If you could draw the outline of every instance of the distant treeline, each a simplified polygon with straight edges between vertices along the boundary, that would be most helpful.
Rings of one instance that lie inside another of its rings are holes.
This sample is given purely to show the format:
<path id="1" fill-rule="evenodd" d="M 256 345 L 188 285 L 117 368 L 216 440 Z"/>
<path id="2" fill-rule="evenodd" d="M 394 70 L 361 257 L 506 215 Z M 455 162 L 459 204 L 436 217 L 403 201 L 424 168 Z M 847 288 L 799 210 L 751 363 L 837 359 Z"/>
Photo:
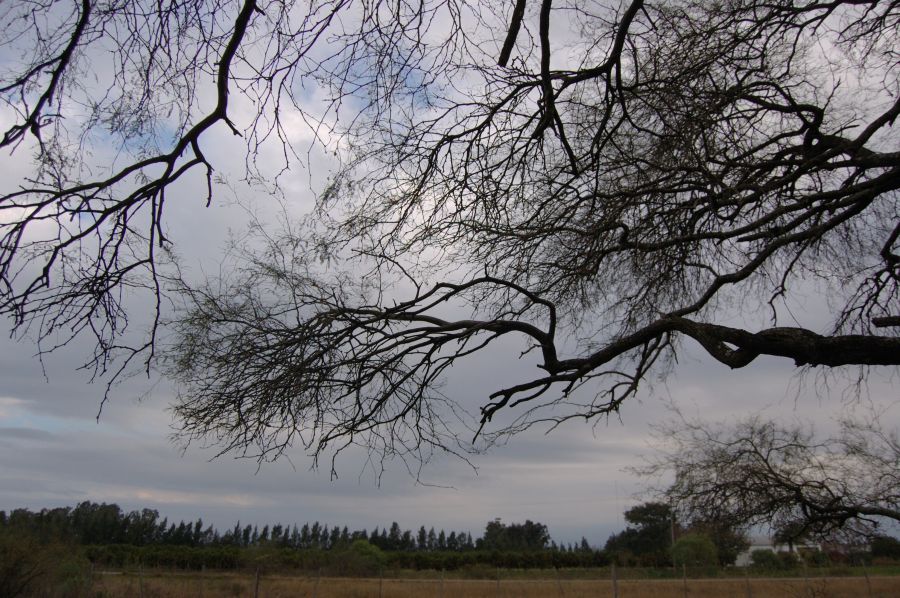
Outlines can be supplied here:
<path id="1" fill-rule="evenodd" d="M 264 552 L 268 564 L 307 569 L 343 567 L 360 564 L 419 569 L 454 569 L 475 565 L 488 565 L 496 567 L 548 567 L 599 566 L 608 562 L 603 551 L 593 549 L 584 538 L 580 544 L 561 546 L 552 541 L 545 525 L 530 521 L 508 524 L 495 520 L 488 523 L 482 537 L 475 538 L 467 531 L 439 531 L 421 526 L 418 531 L 402 530 L 396 521 L 387 527 L 351 531 L 347 526 L 331 526 L 317 522 L 298 525 L 269 524 L 262 526 L 237 524 L 223 532 L 201 520 L 172 522 L 151 508 L 126 512 L 117 505 L 82 502 L 78 506 L 39 510 L 17 509 L 7 513 L 0 510 L 0 531 L 25 534 L 45 542 L 66 542 L 84 546 L 87 557 L 93 562 L 111 566 L 125 566 L 139 563 L 149 566 L 232 568 L 251 565 Z"/>
<path id="2" fill-rule="evenodd" d="M 29 530 L 41 537 L 66 538 L 83 545 L 128 544 L 135 546 L 165 545 L 199 547 L 214 546 L 232 546 L 236 547 L 269 546 L 298 549 L 330 550 L 347 546 L 357 540 L 365 540 L 384 551 L 468 551 L 477 549 L 535 551 L 559 548 L 550 539 L 546 526 L 529 521 L 522 524 L 506 524 L 497 519 L 488 523 L 483 537 L 476 539 L 467 531 L 435 532 L 433 527 L 427 530 L 423 525 L 415 532 L 404 530 L 395 522 L 389 527 L 350 531 L 347 526 L 329 526 L 316 522 L 300 526 L 276 524 L 263 526 L 235 524 L 233 528 L 222 532 L 210 525 L 206 526 L 202 520 L 170 522 L 153 509 L 125 512 L 116 504 L 82 502 L 73 508 L 67 507 L 39 510 L 17 509 L 10 512 L 0 511 L 0 526 Z M 579 549 L 587 548 L 587 541 L 583 539 Z M 563 550 L 575 550 L 576 546 L 570 545 Z"/>
<path id="3" fill-rule="evenodd" d="M 621 566 L 670 567 L 673 561 L 691 566 L 719 566 L 732 564 L 737 554 L 748 546 L 745 536 L 727 526 L 708 521 L 688 527 L 675 523 L 670 506 L 651 502 L 638 505 L 625 512 L 626 529 L 609 537 L 603 549 L 593 548 L 584 537 L 578 545 L 559 545 L 552 541 L 546 526 L 538 522 L 505 523 L 497 519 L 486 523 L 482 537 L 475 538 L 467 531 L 438 531 L 422 526 L 415 532 L 403 529 L 395 522 L 386 527 L 350 531 L 348 526 L 313 524 L 296 525 L 268 524 L 261 526 L 236 524 L 222 533 L 202 520 L 171 522 L 152 509 L 124 512 L 118 505 L 83 502 L 73 508 L 0 511 L 0 564 L 17 558 L 24 563 L 39 553 L 61 552 L 104 567 L 170 567 L 184 569 L 216 568 L 300 569 L 328 574 L 369 575 L 388 569 L 445 570 L 491 568 L 564 568 L 605 566 L 613 562 Z M 890 537 L 874 538 L 864 558 L 900 559 L 900 541 Z M 797 555 L 755 551 L 754 564 L 767 569 L 790 566 Z M 802 558 L 818 564 L 847 561 L 847 554 L 816 551 Z"/>

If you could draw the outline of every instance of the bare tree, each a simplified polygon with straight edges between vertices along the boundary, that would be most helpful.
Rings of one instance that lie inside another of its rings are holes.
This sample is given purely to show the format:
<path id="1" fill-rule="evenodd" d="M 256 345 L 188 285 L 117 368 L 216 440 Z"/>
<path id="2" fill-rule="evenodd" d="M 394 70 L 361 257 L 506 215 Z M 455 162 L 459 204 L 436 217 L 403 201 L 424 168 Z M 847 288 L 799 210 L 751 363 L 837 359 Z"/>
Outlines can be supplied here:
<path id="1" fill-rule="evenodd" d="M 27 57 L 4 72 L 0 93 L 17 118 L 3 140 L 12 149 L 32 139 L 38 168 L 22 187 L 2 195 L 1 307 L 19 323 L 40 322 L 44 333 L 66 326 L 96 334 L 100 369 L 117 349 L 131 357 L 153 351 L 155 336 L 136 347 L 119 347 L 122 289 L 142 284 L 157 298 L 167 293 L 158 250 L 169 246 L 162 210 L 189 171 L 206 175 L 209 202 L 216 198 L 214 166 L 202 150 L 210 129 L 228 127 L 247 138 L 247 176 L 254 176 L 260 143 L 279 143 L 289 168 L 298 157 L 285 128 L 287 114 L 305 116 L 342 160 L 312 219 L 283 238 L 271 232 L 260 254 L 226 280 L 172 285 L 185 298 L 167 370 L 184 385 L 179 413 L 187 436 L 214 439 L 227 448 L 275 455 L 300 438 L 313 451 L 347 442 L 414 448 L 442 445 L 448 433 L 438 381 L 455 361 L 516 335 L 539 356 L 540 375 L 492 392 L 475 423 L 485 426 L 498 412 L 518 407 L 512 432 L 537 421 L 589 418 L 617 410 L 654 368 L 665 369 L 689 338 L 729 368 L 744 367 L 761 354 L 791 358 L 798 366 L 897 365 L 900 361 L 898 270 L 900 155 L 892 128 L 900 109 L 897 60 L 898 3 L 674 0 L 613 4 L 583 0 L 508 3 L 319 1 L 302 2 L 69 3 L 46 0 L 3 8 L 5 44 Z M 775 305 L 813 280 L 835 308 L 830 329 L 779 326 Z M 132 161 L 95 177 L 77 152 L 100 131 L 111 131 Z M 736 306 L 751 312 L 772 306 L 772 326 L 757 330 L 729 325 Z M 92 52 L 113 49 L 105 86 L 88 85 Z M 318 85 L 328 100 L 318 112 L 302 101 L 302 85 Z M 251 116 L 239 125 L 232 109 L 237 96 Z M 43 221 L 53 224 L 48 239 L 31 234 Z M 447 306 L 467 305 L 472 311 L 463 318 Z"/>
<path id="2" fill-rule="evenodd" d="M 878 423 L 878 417 L 842 419 L 838 434 L 828 438 L 816 437 L 812 426 L 788 425 L 752 416 L 730 426 L 677 418 L 660 427 L 658 450 L 640 472 L 647 475 L 674 474 L 674 482 L 660 493 L 687 519 L 726 521 L 736 527 L 746 529 L 755 525 L 773 527 L 786 541 L 814 534 L 827 535 L 836 532 L 855 534 L 873 534 L 881 522 L 900 521 L 900 442 L 895 431 L 886 431 Z"/>

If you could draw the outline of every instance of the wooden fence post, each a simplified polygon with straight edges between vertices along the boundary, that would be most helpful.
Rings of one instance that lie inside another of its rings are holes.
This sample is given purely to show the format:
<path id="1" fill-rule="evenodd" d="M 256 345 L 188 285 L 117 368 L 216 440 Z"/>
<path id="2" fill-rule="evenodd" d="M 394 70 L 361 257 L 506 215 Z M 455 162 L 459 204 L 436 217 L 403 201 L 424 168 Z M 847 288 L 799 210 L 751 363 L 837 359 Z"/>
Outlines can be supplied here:
<path id="1" fill-rule="evenodd" d="M 809 575 L 807 564 L 805 559 L 800 556 L 802 564 L 807 593 L 811 597 L 815 595 L 811 582 Z"/>
<path id="2" fill-rule="evenodd" d="M 254 598 L 259 598 L 260 573 L 259 567 L 257 566 L 255 573 L 255 581 Z"/>
<path id="3" fill-rule="evenodd" d="M 871 582 L 868 573 L 864 558 L 861 561 L 867 586 L 867 593 L 869 598 L 873 597 Z"/>
<path id="4" fill-rule="evenodd" d="M 686 572 L 686 564 L 684 563 L 682 564 L 683 582 L 683 594 L 684 598 L 687 598 L 688 594 L 688 590 Z"/>
<path id="5" fill-rule="evenodd" d="M 611 569 L 611 575 L 613 590 L 613 598 L 618 598 L 618 593 L 617 574 L 616 565 L 613 561 Z"/>

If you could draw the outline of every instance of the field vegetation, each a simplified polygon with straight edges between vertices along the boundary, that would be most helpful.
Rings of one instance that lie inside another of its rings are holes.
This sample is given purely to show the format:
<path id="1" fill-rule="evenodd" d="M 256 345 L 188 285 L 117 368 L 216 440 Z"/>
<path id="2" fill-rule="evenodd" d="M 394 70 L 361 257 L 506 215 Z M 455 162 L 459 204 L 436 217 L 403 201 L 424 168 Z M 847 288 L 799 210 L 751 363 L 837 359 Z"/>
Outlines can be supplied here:
<path id="1" fill-rule="evenodd" d="M 184 598 L 192 595 L 210 598 L 230 597 L 291 598 L 299 596 L 322 598 L 411 598 L 425 596 L 455 598 L 519 597 L 611 598 L 720 598 L 724 596 L 767 598 L 793 597 L 816 598 L 887 598 L 900 594 L 900 577 L 885 573 L 897 573 L 896 569 L 853 569 L 809 571 L 805 576 L 787 577 L 782 573 L 716 571 L 714 576 L 695 576 L 691 573 L 684 579 L 659 570 L 652 578 L 635 578 L 648 570 L 617 570 L 615 583 L 610 568 L 574 571 L 562 570 L 502 571 L 499 577 L 478 579 L 467 577 L 477 572 L 390 572 L 391 577 L 360 578 L 322 577 L 311 575 L 261 574 L 258 579 L 255 572 L 111 572 L 95 576 L 91 595 L 112 598 L 143 596 L 147 598 Z"/>

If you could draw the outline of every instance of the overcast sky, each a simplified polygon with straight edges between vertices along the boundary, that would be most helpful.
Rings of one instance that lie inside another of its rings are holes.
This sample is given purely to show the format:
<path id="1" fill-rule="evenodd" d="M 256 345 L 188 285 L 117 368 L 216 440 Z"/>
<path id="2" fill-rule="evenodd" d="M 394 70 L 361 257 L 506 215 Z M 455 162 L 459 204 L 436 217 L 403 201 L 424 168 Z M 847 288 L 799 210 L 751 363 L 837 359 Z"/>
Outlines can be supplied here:
<path id="1" fill-rule="evenodd" d="M 846 394 L 847 381 L 828 383 L 813 374 L 801 382 L 790 362 L 763 357 L 744 369 L 732 371 L 689 346 L 670 378 L 647 385 L 639 397 L 623 404 L 619 419 L 569 423 L 546 435 L 538 428 L 518 436 L 467 463 L 449 456 L 428 464 L 417 480 L 402 462 L 388 463 L 385 473 L 378 477 L 361 454 L 346 453 L 338 461 L 338 479 L 332 479 L 328 464 L 313 470 L 309 458 L 298 450 L 277 462 L 262 465 L 227 455 L 214 459 L 215 451 L 194 445 L 185 451 L 170 441 L 172 419 L 167 408 L 175 393 L 167 381 L 136 378 L 115 389 L 100 418 L 96 418 L 105 386 L 77 369 L 90 349 L 81 338 L 42 364 L 35 358 L 36 346 L 29 340 L 2 336 L 0 350 L 0 510 L 71 506 L 81 501 L 116 502 L 125 509 L 154 508 L 171 520 L 200 518 L 224 530 L 239 520 L 244 524 L 318 522 L 366 529 L 398 522 L 404 530 L 424 526 L 482 534 L 486 522 L 498 516 L 508 523 L 530 519 L 547 525 L 555 541 L 577 542 L 582 536 L 601 547 L 610 533 L 623 529 L 622 512 L 642 499 L 640 491 L 648 482 L 625 470 L 650 450 L 652 424 L 670 416 L 669 405 L 708 419 L 727 419 L 754 413 L 812 423 L 825 432 L 841 412 L 873 402 L 884 405 L 897 400 L 897 386 L 891 371 L 875 371 L 859 399 Z M 229 202 L 234 196 L 226 193 L 208 209 L 198 188 L 187 187 L 169 201 L 167 222 L 187 268 L 213 270 L 222 259 L 229 229 L 238 232 L 246 225 L 246 212 Z M 444 393 L 474 408 L 500 386 L 496 382 L 522 371 L 514 346 L 507 352 L 496 348 L 462 365 L 448 378 Z M 290 213 L 300 215 L 313 204 L 311 188 L 321 184 L 331 167 L 322 154 L 313 153 L 311 167 L 290 172 L 281 180 Z M 207 156 L 224 172 L 240 168 L 243 157 L 230 133 L 221 127 L 205 138 Z M 236 186 L 236 197 L 269 217 L 278 207 L 246 187 Z M 0 176 L 12 185 L 27 151 L 0 158 Z M 308 140 L 308 131 L 298 124 L 291 131 L 297 144 Z M 886 426 L 900 426 L 900 408 L 888 411 Z M 800 300 L 792 307 L 803 312 L 823 309 Z M 0 111 L 0 124 L 7 125 L 9 114 Z"/>

